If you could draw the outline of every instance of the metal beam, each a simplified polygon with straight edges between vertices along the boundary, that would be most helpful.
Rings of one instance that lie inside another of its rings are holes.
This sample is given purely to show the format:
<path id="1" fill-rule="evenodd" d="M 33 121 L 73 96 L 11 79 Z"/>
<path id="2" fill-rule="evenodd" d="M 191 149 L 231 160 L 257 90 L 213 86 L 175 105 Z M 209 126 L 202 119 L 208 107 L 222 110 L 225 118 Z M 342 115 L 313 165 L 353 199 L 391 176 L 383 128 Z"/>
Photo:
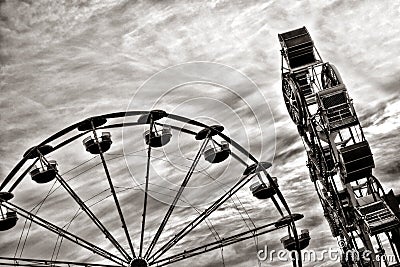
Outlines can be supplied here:
<path id="1" fill-rule="evenodd" d="M 108 167 L 103 154 L 101 147 L 95 128 L 93 121 L 91 121 L 94 137 L 97 144 L 99 150 L 102 163 L 104 169 L 109 185 L 115 203 L 122 225 L 126 237 L 133 257 L 134 258 L 136 257 L 135 254 L 132 242 L 123 214 L 118 198 L 116 194 L 114 186 L 109 172 Z M 128 258 L 131 259 L 131 258 L 128 254 Z"/>
<path id="2" fill-rule="evenodd" d="M 196 218 L 178 233 L 162 247 L 152 255 L 148 256 L 148 260 L 156 260 L 183 238 L 185 236 L 189 233 L 198 225 L 203 221 L 211 214 L 216 210 L 228 199 L 249 182 L 253 177 L 248 178 L 248 175 L 241 178 L 233 187 L 217 200 L 208 208 L 205 210 Z"/>
<path id="3" fill-rule="evenodd" d="M 200 159 L 201 155 L 202 155 L 209 140 L 208 133 L 202 144 L 197 154 L 180 187 L 173 201 L 168 210 L 157 231 L 156 234 L 153 239 L 146 252 L 144 257 L 147 258 L 151 253 L 167 223 L 178 201 L 189 181 Z"/>
<path id="4" fill-rule="evenodd" d="M 0 262 L 0 266 L 50 266 L 57 266 L 53 264 L 60 264 L 69 266 L 71 265 L 75 266 L 96 267 L 121 267 L 121 265 L 100 264 L 92 263 L 81 262 L 71 261 L 47 260 L 41 259 L 23 258 L 13 257 L 4 257 L 0 256 L 0 261 L 10 261 L 8 262 Z M 31 264 L 36 264 L 34 265 Z"/>
<path id="5" fill-rule="evenodd" d="M 149 139 L 147 158 L 145 181 L 145 182 L 144 203 L 142 217 L 141 233 L 140 238 L 140 242 L 139 257 L 142 257 L 143 243 L 145 227 L 146 220 L 147 204 L 148 197 L 149 177 L 150 172 L 151 154 L 151 150 L 150 141 Z M 152 115 L 150 115 L 150 130 L 149 134 L 150 134 L 149 138 L 151 138 L 151 135 L 153 130 L 154 122 L 152 118 Z"/>
<path id="6" fill-rule="evenodd" d="M 163 266 L 172 263 L 176 262 L 195 256 L 200 255 L 204 253 L 230 245 L 267 233 L 277 230 L 287 226 L 276 227 L 274 226 L 275 222 L 266 225 L 251 229 L 245 232 L 224 238 L 221 238 L 220 240 L 203 245 L 192 249 L 186 250 L 183 252 L 166 258 L 151 262 L 149 265 Z M 265 229 L 271 227 L 271 229 Z"/>
<path id="7" fill-rule="evenodd" d="M 30 212 L 25 210 L 18 206 L 9 202 L 2 202 L 0 205 L 1 206 L 8 208 L 12 210 L 15 210 L 17 214 L 27 219 L 28 220 L 33 222 L 60 236 L 73 242 L 80 246 L 89 250 L 96 254 L 114 262 L 121 265 L 127 263 L 127 261 L 117 256 L 112 254 L 105 250 L 67 231 Z"/>
<path id="8" fill-rule="evenodd" d="M 118 250 L 127 260 L 130 260 L 131 258 L 119 243 L 111 234 L 94 214 L 72 189 L 67 183 L 61 176 L 58 172 L 58 170 L 56 170 L 56 178 L 65 189 L 77 203 L 80 207 L 103 233 Z M 47 166 L 51 166 L 47 160 L 43 155 L 42 158 L 44 162 L 45 162 Z"/>

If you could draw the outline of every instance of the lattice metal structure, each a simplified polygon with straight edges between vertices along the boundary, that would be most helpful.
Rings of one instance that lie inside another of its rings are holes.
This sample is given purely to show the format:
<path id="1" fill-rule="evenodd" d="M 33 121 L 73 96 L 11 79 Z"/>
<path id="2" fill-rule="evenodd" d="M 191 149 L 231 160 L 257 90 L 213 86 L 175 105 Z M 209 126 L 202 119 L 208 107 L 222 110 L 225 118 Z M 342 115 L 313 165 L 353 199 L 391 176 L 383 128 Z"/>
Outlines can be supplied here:
<path id="1" fill-rule="evenodd" d="M 399 197 L 394 195 L 393 191 L 385 192 L 379 181 L 373 174 L 373 169 L 375 165 L 372 153 L 346 87 L 338 71 L 333 64 L 322 60 L 307 29 L 304 27 L 277 35 L 281 45 L 281 56 L 282 90 L 285 103 L 291 118 L 296 125 L 306 150 L 308 159 L 307 164 L 312 182 L 318 195 L 333 236 L 337 238 L 342 244 L 346 244 L 343 248 L 342 266 L 400 266 L 400 228 Z"/>

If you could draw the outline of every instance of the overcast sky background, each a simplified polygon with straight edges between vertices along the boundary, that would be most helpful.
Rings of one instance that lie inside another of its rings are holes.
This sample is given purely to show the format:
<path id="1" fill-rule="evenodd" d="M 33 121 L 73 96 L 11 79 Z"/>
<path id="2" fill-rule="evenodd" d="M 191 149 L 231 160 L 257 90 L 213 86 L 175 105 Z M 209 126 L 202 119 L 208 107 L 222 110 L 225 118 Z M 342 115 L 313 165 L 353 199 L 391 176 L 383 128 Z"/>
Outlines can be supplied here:
<path id="1" fill-rule="evenodd" d="M 310 249 L 321 249 L 335 246 L 307 172 L 305 153 L 295 128 L 286 111 L 281 94 L 280 71 L 280 46 L 276 34 L 303 26 L 307 27 L 323 59 L 336 64 L 353 100 L 376 160 L 375 174 L 387 190 L 392 188 L 399 193 L 400 162 L 399 158 L 400 96 L 398 92 L 400 63 L 400 3 L 391 1 L 185 1 L 59 1 L 0 1 L 0 58 L 1 62 L 0 95 L 0 178 L 5 177 L 26 150 L 62 128 L 93 115 L 130 109 L 147 109 L 155 107 L 206 122 L 223 124 L 230 136 L 247 148 L 261 160 L 273 160 L 272 174 L 278 177 L 281 189 L 292 210 L 306 215 L 298 229 L 310 228 L 312 239 Z M 62 190 L 58 190 L 41 210 L 43 216 L 62 225 L 76 212 L 76 208 Z M 145 162 L 142 151 L 140 162 L 128 157 L 126 163 L 120 158 L 111 163 L 118 186 L 132 186 L 133 182 L 140 182 Z M 226 266 L 257 266 L 254 240 L 225 249 L 224 256 Z M 260 224 L 275 217 L 269 202 L 255 201 L 246 188 L 237 195 L 254 220 Z M 31 208 L 42 198 L 52 185 L 37 186 L 28 177 L 16 191 L 16 202 Z M 105 178 L 100 183 L 101 169 L 95 168 L 71 184 L 86 199 L 106 188 Z M 246 229 L 240 214 L 227 206 L 212 221 L 222 235 Z M 52 157 L 58 160 L 62 172 L 89 158 L 79 140 L 63 151 L 56 152 Z M 124 137 L 132 135 L 138 139 L 127 138 L 122 143 L 122 131 L 113 131 L 114 145 L 110 153 L 119 154 L 144 148 L 140 129 L 124 132 Z M 135 209 L 127 218 L 137 238 L 142 204 L 141 190 L 120 194 L 122 204 Z M 187 196 L 196 205 L 211 201 L 221 190 L 216 182 L 206 186 L 198 179 Z M 44 255 L 54 246 L 38 228 L 32 228 L 25 256 Z M 109 198 L 94 210 L 122 241 L 123 237 L 115 211 L 110 210 L 112 203 Z M 22 218 L 10 234 L 0 233 L 0 254 L 12 256 L 23 224 Z M 73 223 L 73 229 L 105 248 L 111 249 L 94 227 L 88 228 L 83 214 Z M 150 201 L 149 228 L 153 232 L 166 210 L 156 193 Z M 168 170 L 160 163 L 154 162 L 153 169 L 162 180 L 158 184 L 177 186 L 179 169 Z M 221 182 L 232 183 L 237 166 L 233 162 L 210 170 Z M 192 139 L 182 138 L 165 151 L 175 154 L 178 145 L 185 156 L 193 157 L 198 145 Z M 212 240 L 206 224 L 180 246 L 187 248 Z M 222 266 L 221 252 L 217 251 L 192 262 L 193 266 Z M 186 208 L 177 209 L 172 225 L 183 224 L 192 215 Z M 74 246 L 65 242 L 63 260 L 84 256 Z M 279 249 L 279 239 L 285 232 L 259 239 L 260 247 L 266 243 Z M 183 81 L 199 79 L 223 84 L 191 84 L 171 89 Z M 213 62 L 217 65 L 206 64 L 171 66 L 196 61 Z M 338 266 L 338 262 L 325 262 L 306 266 Z M 99 162 L 97 158 L 82 167 L 81 171 Z M 79 174 L 79 169 L 67 175 Z M 167 233 L 174 234 L 171 225 Z M 153 191 L 163 190 L 154 186 Z"/>

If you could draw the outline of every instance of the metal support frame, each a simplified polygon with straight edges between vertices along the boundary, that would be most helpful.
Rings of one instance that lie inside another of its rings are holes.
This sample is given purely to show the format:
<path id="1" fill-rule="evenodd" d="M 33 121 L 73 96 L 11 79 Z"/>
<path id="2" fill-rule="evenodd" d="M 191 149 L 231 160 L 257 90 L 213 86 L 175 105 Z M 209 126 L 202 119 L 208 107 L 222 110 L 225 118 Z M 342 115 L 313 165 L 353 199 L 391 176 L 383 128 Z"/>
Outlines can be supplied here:
<path id="1" fill-rule="evenodd" d="M 118 264 L 123 265 L 127 263 L 126 259 L 123 259 L 81 238 L 53 224 L 44 219 L 25 210 L 21 208 L 16 205 L 9 202 L 1 202 L 0 206 L 15 210 L 17 214 L 38 225 L 45 228 L 50 231 L 62 237 L 71 241 L 80 246 L 89 250 L 94 253 Z"/>
<path id="2" fill-rule="evenodd" d="M 145 258 L 147 258 L 151 253 L 153 249 L 165 227 L 178 201 L 189 181 L 207 145 L 209 140 L 209 133 L 204 140 L 197 154 L 180 187 L 172 203 L 169 208 L 160 225 L 156 233 L 145 254 Z"/>
<path id="3" fill-rule="evenodd" d="M 323 138 L 316 134 L 316 124 L 322 128 L 322 133 L 325 137 L 324 141 L 328 143 L 329 147 L 329 152 L 334 163 L 334 170 L 327 170 L 324 155 L 317 160 L 316 155 L 308 154 L 309 161 L 308 166 L 310 169 L 310 175 L 315 176 L 311 179 L 314 183 L 317 191 L 319 190 L 315 182 L 320 179 L 319 175 L 324 179 L 326 188 L 332 199 L 332 204 L 322 198 L 320 191 L 318 194 L 322 205 L 326 208 L 331 210 L 341 221 L 342 236 L 344 237 L 351 248 L 357 248 L 355 238 L 353 234 L 354 229 L 346 221 L 341 201 L 338 196 L 338 191 L 336 184 L 335 177 L 339 177 L 343 187 L 349 193 L 350 201 L 350 208 L 354 208 L 358 205 L 355 192 L 359 185 L 353 187 L 350 183 L 344 184 L 343 174 L 339 160 L 339 154 L 337 146 L 342 145 L 346 146 L 347 142 L 351 139 L 356 143 L 355 134 L 360 141 L 366 140 L 364 134 L 351 100 L 346 93 L 349 100 L 347 103 L 356 120 L 353 124 L 345 125 L 339 129 L 335 129 L 339 134 L 341 142 L 337 145 L 332 135 L 332 130 L 324 118 L 324 111 L 321 106 L 315 113 L 310 109 L 304 96 L 300 95 L 301 105 L 304 109 L 306 118 L 304 125 L 298 126 L 300 136 L 302 136 L 306 150 L 314 150 L 323 151 L 323 147 L 320 139 Z M 319 84 L 320 78 L 315 71 L 315 67 L 319 67 L 322 64 L 330 64 L 321 62 L 297 68 L 293 71 L 290 67 L 286 68 L 283 66 L 285 54 L 283 45 L 282 44 L 281 57 L 281 65 L 282 79 L 288 75 L 295 78 L 295 73 L 302 71 L 312 71 L 312 72 Z M 374 258 L 376 253 L 371 241 L 371 237 L 365 230 L 362 224 L 354 223 L 357 230 L 358 236 L 363 243 L 365 248 L 372 252 L 371 257 Z M 381 188 L 374 188 L 371 184 L 371 179 L 367 177 L 366 185 L 372 193 L 379 194 L 379 189 L 383 195 L 385 194 Z M 341 130 L 349 129 L 350 139 L 344 141 Z M 382 248 L 382 241 L 375 235 L 377 244 Z M 375 267 L 380 266 L 376 261 L 372 261 L 370 265 Z M 321 91 L 330 88 L 324 88 L 320 85 L 316 88 Z M 315 166 L 320 173 L 316 173 L 311 170 Z M 337 77 L 339 85 L 342 81 L 339 74 Z M 394 247 L 389 239 L 392 251 Z M 299 91 L 298 87 L 291 90 Z M 310 136 L 313 140 L 306 139 Z M 357 266 L 362 263 L 358 261 Z M 400 263 L 397 259 L 397 264 Z M 399 252 L 394 251 L 395 254 Z M 315 48 L 318 54 L 318 50 Z"/>
<path id="4" fill-rule="evenodd" d="M 268 233 L 280 229 L 286 226 L 276 227 L 274 226 L 275 222 L 258 227 L 256 227 L 250 230 L 238 234 L 223 238 L 214 242 L 209 243 L 198 247 L 186 250 L 184 252 L 165 258 L 158 260 L 151 261 L 149 265 L 163 266 L 169 264 L 189 258 L 195 256 L 217 249 L 225 247 L 236 243 L 256 237 L 266 233 Z M 269 227 L 271 229 L 265 229 Z"/>
<path id="5" fill-rule="evenodd" d="M 140 242 L 139 257 L 142 257 L 143 244 L 145 225 L 146 221 L 147 203 L 148 197 L 149 177 L 150 171 L 151 153 L 151 149 L 150 140 L 148 146 L 147 160 L 146 167 L 145 184 L 144 201 L 142 217 L 141 233 L 140 238 Z M 150 116 L 150 132 L 149 134 L 151 135 L 154 126 L 154 122 L 151 113 Z"/>
<path id="6" fill-rule="evenodd" d="M 101 264 L 90 263 L 84 262 L 69 261 L 51 260 L 45 260 L 30 258 L 7 257 L 4 257 L 0 256 L 0 260 L 10 261 L 11 262 L 4 263 L 0 263 L 0 266 L 31 266 L 29 267 L 36 266 L 59 266 L 59 264 L 61 264 L 69 266 L 74 266 L 95 267 L 121 267 L 121 265 Z"/>
<path id="7" fill-rule="evenodd" d="M 63 178 L 56 169 L 56 179 L 60 184 L 74 200 L 82 210 L 94 223 L 106 237 L 117 249 L 121 255 L 114 255 L 55 225 L 37 216 L 23 210 L 19 209 L 19 215 L 37 224 L 61 237 L 76 243 L 81 247 L 85 248 L 101 256 L 114 262 L 119 266 L 129 266 L 132 258 L 107 230 L 100 221 L 79 197 Z M 44 140 L 37 147 L 45 146 L 54 141 L 61 141 L 54 146 L 52 152 L 61 148 L 69 144 L 84 135 L 93 131 L 95 139 L 99 146 L 99 142 L 96 134 L 96 130 L 145 124 L 141 122 L 129 122 L 110 124 L 104 126 L 94 125 L 92 120 L 97 119 L 108 121 L 106 119 L 123 118 L 133 116 L 148 114 L 152 112 L 146 111 L 127 111 L 101 115 L 87 119 L 69 126 Z M 197 163 L 194 162 L 188 172 L 182 184 L 159 229 L 161 235 L 165 226 L 192 175 Z M 258 164 L 257 159 L 236 142 L 217 130 L 212 133 L 219 136 L 234 147 L 246 159 Z M 2 189 L 9 185 L 28 160 L 32 159 L 29 153 L 12 169 L 0 186 Z M 170 119 L 189 125 L 208 129 L 214 131 L 211 127 L 197 121 L 173 114 L 167 114 Z M 246 176 L 241 178 L 240 188 L 233 188 L 211 207 L 215 210 L 247 183 L 252 178 Z M 191 231 L 202 221 L 206 220 L 208 216 L 212 213 L 210 209 L 206 209 L 197 219 L 188 224 L 180 236 L 182 238 Z M 240 236 L 224 238 L 225 242 L 238 242 L 268 232 L 267 230 L 256 233 L 248 232 L 246 237 L 244 232 Z M 278 199 L 283 205 L 287 213 L 291 214 L 287 204 L 279 189 L 275 188 L 277 192 L 276 199 L 274 205 L 279 209 Z M 114 187 L 111 180 L 106 161 L 100 147 L 99 147 L 100 155 L 104 169 L 112 191 Z M 38 264 L 46 264 L 46 262 L 52 265 L 74 263 L 65 261 L 32 259 L 25 259 L 34 261 Z M 26 175 L 29 168 L 18 177 L 11 189 L 15 189 Z M 192 135 L 196 135 L 196 133 L 186 128 L 174 126 L 172 129 L 181 131 Z M 196 161 L 198 162 L 209 139 L 207 137 L 198 153 Z M 246 161 L 232 152 L 232 156 L 242 164 L 247 167 L 249 166 Z M 17 266 L 24 266 L 23 258 L 0 257 L 0 260 L 19 259 L 20 261 Z M 82 132 L 71 137 L 63 138 L 69 133 L 77 129 Z M 117 206 L 122 214 L 115 191 L 113 196 Z M 150 254 L 148 249 L 148 255 L 154 262 L 156 253 Z M 292 218 L 290 227 L 295 230 L 294 218 Z M 45 157 L 41 157 L 46 165 L 51 166 Z M 171 247 L 180 240 L 173 239 Z M 87 266 L 96 266 L 98 265 L 88 263 Z M 297 234 L 295 234 L 296 241 L 298 245 Z M 0 265 L 8 264 L 0 261 Z M 144 230 L 145 222 L 142 222 Z M 155 244 L 159 240 L 153 240 Z M 282 213 L 283 208 L 278 210 Z M 300 261 L 298 266 L 302 266 Z M 14 263 L 8 265 L 12 267 Z M 13 205 L 9 203 L 2 204 Z M 142 216 L 145 217 L 145 211 Z M 219 245 L 215 244 L 217 249 Z M 136 258 L 133 252 L 133 258 Z M 249 231 L 256 230 L 255 228 Z"/>
<path id="8" fill-rule="evenodd" d="M 131 258 L 129 255 L 119 243 L 107 229 L 101 222 L 88 207 L 80 198 L 56 170 L 56 178 L 58 181 L 70 195 L 80 207 L 88 216 L 100 230 L 105 236 L 109 240 L 126 259 L 130 260 Z M 51 166 L 45 157 L 43 157 L 43 159 L 46 165 L 51 167 Z"/>
<path id="9" fill-rule="evenodd" d="M 97 143 L 100 154 L 101 159 L 103 166 L 112 195 L 119 215 L 122 226 L 132 254 L 132 257 L 134 258 L 136 257 L 131 239 L 121 208 L 119 202 L 111 177 L 109 172 L 108 167 L 103 154 L 99 140 L 97 135 L 95 126 L 92 119 L 91 123 L 95 141 Z M 127 255 L 129 260 L 132 258 L 128 255 Z M 126 251 L 125 254 L 126 256 Z"/>
<path id="10" fill-rule="evenodd" d="M 175 233 L 174 237 L 152 255 L 147 257 L 150 260 L 156 260 L 182 239 L 185 236 L 189 233 L 203 221 L 207 218 L 224 203 L 228 199 L 249 182 L 253 177 L 249 177 L 248 175 L 241 178 L 233 187 L 217 200 L 208 208 L 204 211 L 197 217 L 193 220 L 185 227 L 176 234 Z"/>

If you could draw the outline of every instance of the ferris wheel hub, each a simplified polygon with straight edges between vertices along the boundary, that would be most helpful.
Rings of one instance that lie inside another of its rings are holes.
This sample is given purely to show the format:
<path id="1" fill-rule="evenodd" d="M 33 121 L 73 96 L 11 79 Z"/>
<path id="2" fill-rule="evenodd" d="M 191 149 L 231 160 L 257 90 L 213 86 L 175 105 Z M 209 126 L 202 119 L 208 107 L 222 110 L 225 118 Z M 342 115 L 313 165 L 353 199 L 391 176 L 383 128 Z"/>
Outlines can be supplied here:
<path id="1" fill-rule="evenodd" d="M 148 267 L 148 264 L 146 260 L 142 258 L 137 258 L 133 259 L 129 264 L 129 267 Z"/>

